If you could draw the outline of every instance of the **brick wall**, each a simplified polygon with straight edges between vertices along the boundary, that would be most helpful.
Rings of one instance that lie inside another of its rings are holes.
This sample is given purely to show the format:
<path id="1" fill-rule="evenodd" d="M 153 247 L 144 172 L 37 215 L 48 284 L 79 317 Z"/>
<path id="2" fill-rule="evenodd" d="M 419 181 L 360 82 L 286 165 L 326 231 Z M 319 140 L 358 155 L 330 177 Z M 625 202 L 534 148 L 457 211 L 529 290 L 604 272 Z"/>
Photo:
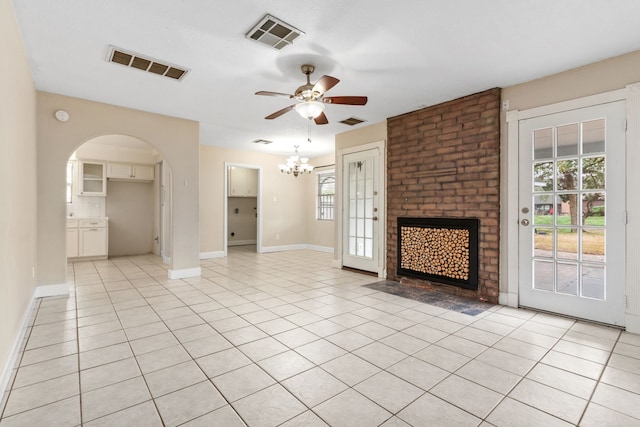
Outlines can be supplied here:
<path id="1" fill-rule="evenodd" d="M 444 291 L 497 303 L 499 294 L 498 271 L 499 256 L 500 132 L 500 89 L 496 88 L 441 104 L 388 119 L 387 188 L 387 274 L 389 279 L 430 287 L 435 287 Z M 477 292 L 447 285 L 397 276 L 397 220 L 400 216 L 417 217 L 480 218 L 479 253 L 479 279 Z"/>

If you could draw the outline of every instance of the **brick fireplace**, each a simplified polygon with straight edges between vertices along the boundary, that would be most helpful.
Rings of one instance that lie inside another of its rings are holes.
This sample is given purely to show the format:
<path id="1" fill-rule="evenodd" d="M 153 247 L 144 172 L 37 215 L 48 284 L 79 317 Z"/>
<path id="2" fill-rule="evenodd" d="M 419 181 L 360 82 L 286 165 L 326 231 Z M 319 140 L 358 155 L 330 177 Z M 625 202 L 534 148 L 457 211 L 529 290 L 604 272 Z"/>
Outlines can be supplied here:
<path id="1" fill-rule="evenodd" d="M 389 279 L 421 286 L 436 288 L 443 291 L 497 304 L 499 292 L 498 271 L 499 252 L 500 138 L 500 89 L 496 88 L 388 119 L 387 124 L 388 139 L 387 144 L 387 275 Z M 477 290 L 438 277 L 419 278 L 399 268 L 398 219 L 403 217 L 416 218 L 444 218 L 479 219 L 477 266 Z"/>

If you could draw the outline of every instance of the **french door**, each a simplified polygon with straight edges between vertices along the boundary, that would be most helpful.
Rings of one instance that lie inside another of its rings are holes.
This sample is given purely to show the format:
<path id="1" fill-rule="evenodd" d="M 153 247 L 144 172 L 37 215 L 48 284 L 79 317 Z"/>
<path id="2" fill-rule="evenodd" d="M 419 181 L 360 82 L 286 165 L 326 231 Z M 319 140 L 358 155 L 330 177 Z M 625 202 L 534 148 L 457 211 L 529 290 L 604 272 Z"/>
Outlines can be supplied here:
<path id="1" fill-rule="evenodd" d="M 619 101 L 519 121 L 520 160 L 519 197 L 520 218 L 519 239 L 519 305 L 615 325 L 623 325 L 625 313 L 624 297 L 625 211 L 625 102 Z"/>
<path id="2" fill-rule="evenodd" d="M 343 191 L 343 219 L 342 266 L 379 273 L 379 223 L 382 213 L 379 209 L 380 194 L 379 189 L 380 176 L 379 171 L 379 148 L 343 155 Z"/>

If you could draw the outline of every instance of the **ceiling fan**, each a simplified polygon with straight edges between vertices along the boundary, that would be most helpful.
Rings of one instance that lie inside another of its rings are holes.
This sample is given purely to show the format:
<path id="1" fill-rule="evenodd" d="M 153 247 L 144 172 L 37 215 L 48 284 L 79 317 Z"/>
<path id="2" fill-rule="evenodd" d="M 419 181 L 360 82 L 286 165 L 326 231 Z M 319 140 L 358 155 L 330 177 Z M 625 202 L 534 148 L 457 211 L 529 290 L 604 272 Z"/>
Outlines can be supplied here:
<path id="1" fill-rule="evenodd" d="M 264 118 L 269 120 L 277 118 L 294 109 L 303 117 L 310 120 L 313 119 L 317 125 L 328 124 L 328 120 L 324 112 L 325 104 L 360 105 L 366 105 L 368 98 L 364 96 L 342 96 L 324 97 L 325 93 L 339 83 L 340 80 L 332 76 L 324 75 L 314 85 L 310 81 L 310 76 L 316 68 L 312 65 L 304 64 L 301 68 L 302 73 L 306 75 L 307 83 L 297 88 L 293 95 L 284 93 L 267 91 L 260 91 L 255 93 L 256 95 L 271 96 L 279 96 L 297 100 L 298 102 L 273 113 Z"/>

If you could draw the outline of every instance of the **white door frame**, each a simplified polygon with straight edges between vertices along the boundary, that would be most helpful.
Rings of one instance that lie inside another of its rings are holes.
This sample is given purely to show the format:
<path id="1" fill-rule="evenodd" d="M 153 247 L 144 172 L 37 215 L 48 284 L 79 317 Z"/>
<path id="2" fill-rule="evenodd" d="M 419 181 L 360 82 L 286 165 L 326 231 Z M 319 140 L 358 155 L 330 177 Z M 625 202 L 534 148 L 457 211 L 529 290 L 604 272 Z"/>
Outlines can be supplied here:
<path id="1" fill-rule="evenodd" d="M 228 171 L 229 167 L 236 167 L 250 169 L 254 169 L 258 171 L 257 205 L 257 212 L 256 253 L 262 253 L 262 195 L 262 167 L 257 165 L 240 163 L 226 162 L 224 164 L 224 177 L 223 181 L 224 185 L 223 208 L 223 225 L 224 223 L 223 237 L 224 257 L 228 256 L 228 196 Z"/>
<path id="2" fill-rule="evenodd" d="M 640 178 L 640 169 L 637 164 L 640 160 L 640 82 L 618 90 L 520 111 L 516 110 L 509 111 L 506 115 L 508 138 L 503 148 L 501 229 L 500 256 L 501 269 L 500 274 L 501 290 L 499 300 L 500 304 L 517 307 L 519 302 L 518 287 L 519 265 L 519 194 L 518 190 L 519 172 L 518 162 L 519 154 L 519 121 L 525 119 L 621 100 L 626 101 L 627 119 L 626 150 L 626 175 L 627 192 L 626 196 L 627 224 L 626 228 L 627 240 L 626 251 L 625 292 L 627 304 L 625 316 L 626 331 L 640 333 L 640 238 L 640 193 L 636 188 Z"/>
<path id="3" fill-rule="evenodd" d="M 344 181 L 343 159 L 345 155 L 356 153 L 373 149 L 378 149 L 378 155 L 379 174 L 378 185 L 378 214 L 377 228 L 378 234 L 378 266 L 377 273 L 379 278 L 386 278 L 386 140 L 379 141 L 338 150 L 336 158 L 336 209 L 334 215 L 336 223 L 336 237 L 335 241 L 336 249 L 336 257 L 334 260 L 334 267 L 343 268 L 342 258 L 344 249 L 343 244 L 343 238 L 344 228 L 343 219 L 344 213 L 343 192 L 342 188 Z"/>

